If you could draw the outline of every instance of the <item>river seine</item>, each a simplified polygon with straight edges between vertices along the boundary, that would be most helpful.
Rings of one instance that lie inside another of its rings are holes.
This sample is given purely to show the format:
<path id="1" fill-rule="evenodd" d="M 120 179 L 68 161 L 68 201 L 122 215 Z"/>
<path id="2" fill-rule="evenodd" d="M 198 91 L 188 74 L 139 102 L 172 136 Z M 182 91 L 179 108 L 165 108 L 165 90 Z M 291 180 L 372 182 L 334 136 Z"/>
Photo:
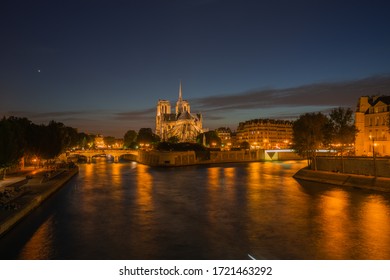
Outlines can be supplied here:
<path id="1" fill-rule="evenodd" d="M 248 254 L 258 259 L 390 259 L 390 194 L 354 189 L 344 189 L 332 186 L 310 184 L 302 186 L 291 175 L 304 166 L 306 162 L 258 162 L 237 164 L 194 166 L 175 168 L 153 168 L 135 163 L 112 163 L 98 160 L 95 164 L 80 164 L 80 173 L 63 188 L 0 240 L 0 258 L 5 259 L 214 259 L 249 259 Z"/>

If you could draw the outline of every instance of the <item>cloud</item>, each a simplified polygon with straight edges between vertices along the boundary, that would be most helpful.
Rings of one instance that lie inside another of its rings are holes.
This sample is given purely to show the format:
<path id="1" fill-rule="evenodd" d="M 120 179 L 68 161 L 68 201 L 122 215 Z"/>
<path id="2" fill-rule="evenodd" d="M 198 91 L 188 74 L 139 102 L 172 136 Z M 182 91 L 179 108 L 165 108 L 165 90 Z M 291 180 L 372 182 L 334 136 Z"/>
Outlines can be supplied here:
<path id="1" fill-rule="evenodd" d="M 307 112 L 327 112 L 336 107 L 355 107 L 359 97 L 366 95 L 390 95 L 390 74 L 351 81 L 313 84 L 281 89 L 261 89 L 222 95 L 217 95 L 190 100 L 192 112 L 202 112 L 204 120 L 204 126 L 214 128 L 221 126 L 236 126 L 239 122 L 257 118 L 288 119 L 292 120 Z M 129 129 L 137 130 L 142 127 L 154 127 L 155 107 L 142 108 L 138 110 L 117 112 L 105 110 L 72 110 L 44 112 L 38 111 L 16 111 L 0 112 L 0 116 L 13 116 L 26 117 L 35 123 L 46 123 L 51 120 L 62 122 L 66 125 L 79 128 L 80 131 L 108 134 L 121 137 Z"/>
<path id="2" fill-rule="evenodd" d="M 133 111 L 123 112 L 117 113 L 114 115 L 114 119 L 119 120 L 134 121 L 147 120 L 145 119 L 149 120 L 150 118 L 154 118 L 155 110 L 157 109 L 153 108 L 148 108 L 148 109 Z"/>
<path id="3" fill-rule="evenodd" d="M 95 126 L 99 124 L 103 125 L 104 122 L 112 118 L 112 113 L 102 110 L 88 110 L 80 111 L 71 110 L 67 111 L 57 111 L 47 112 L 25 111 L 9 111 L 2 114 L 9 116 L 25 117 L 37 124 L 47 124 L 51 120 L 64 123 L 65 125 L 80 128 L 83 130 L 88 130 L 89 127 Z"/>
<path id="4" fill-rule="evenodd" d="M 216 111 L 224 112 L 226 111 L 250 109 L 263 109 L 268 108 L 313 106 L 330 107 L 350 107 L 356 104 L 360 96 L 369 95 L 384 95 L 390 93 L 390 75 L 381 75 L 353 81 L 328 83 L 321 83 L 282 89 L 262 89 L 226 95 L 220 95 L 195 99 L 193 100 L 194 106 L 203 112 Z"/>
<path id="5" fill-rule="evenodd" d="M 69 111 L 45 112 L 23 111 L 10 111 L 5 113 L 7 114 L 5 115 L 14 116 L 24 116 L 29 118 L 40 119 L 46 119 L 44 120 L 53 119 L 64 118 L 69 117 L 67 118 L 74 117 L 75 115 L 79 116 L 83 116 L 100 114 L 102 112 L 100 111 Z"/>
<path id="6" fill-rule="evenodd" d="M 138 129 L 142 127 L 150 127 L 154 125 L 154 118 L 155 108 L 148 108 L 148 109 L 124 112 L 115 112 L 107 110 L 80 110 L 58 111 L 47 112 L 25 111 L 16 111 L 0 112 L 0 115 L 10 116 L 25 117 L 37 124 L 43 123 L 47 124 L 50 120 L 54 120 L 58 122 L 62 122 L 66 125 L 78 128 L 80 131 L 96 133 L 102 133 L 104 134 L 109 133 L 115 136 L 121 137 L 126 130 L 131 129 Z"/>

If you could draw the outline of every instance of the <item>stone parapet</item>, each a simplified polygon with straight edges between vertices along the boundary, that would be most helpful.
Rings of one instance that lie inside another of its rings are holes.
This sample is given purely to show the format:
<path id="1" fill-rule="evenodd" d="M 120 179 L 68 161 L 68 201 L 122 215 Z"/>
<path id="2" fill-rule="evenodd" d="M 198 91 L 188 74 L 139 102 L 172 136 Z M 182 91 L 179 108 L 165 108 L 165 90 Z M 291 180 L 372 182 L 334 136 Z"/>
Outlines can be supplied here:
<path id="1" fill-rule="evenodd" d="M 299 181 L 320 183 L 323 184 L 327 184 L 345 187 L 358 188 L 386 192 L 390 192 L 390 178 L 384 178 L 369 176 L 358 175 L 348 174 L 342 174 L 334 172 L 320 171 L 316 171 L 305 168 L 298 171 L 293 177 Z"/>
<path id="2" fill-rule="evenodd" d="M 341 157 L 317 157 L 317 169 L 322 171 L 341 172 L 351 174 L 373 176 L 376 174 L 377 177 L 390 177 L 390 158 L 376 158 L 375 160 L 371 157 L 347 157 L 342 160 Z"/>

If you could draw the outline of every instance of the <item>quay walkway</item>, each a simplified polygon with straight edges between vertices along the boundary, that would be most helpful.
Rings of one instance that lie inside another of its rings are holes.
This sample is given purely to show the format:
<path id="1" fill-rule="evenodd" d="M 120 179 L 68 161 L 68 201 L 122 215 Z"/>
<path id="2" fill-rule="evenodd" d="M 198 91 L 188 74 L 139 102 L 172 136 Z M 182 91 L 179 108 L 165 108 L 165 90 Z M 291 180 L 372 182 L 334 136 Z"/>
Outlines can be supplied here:
<path id="1" fill-rule="evenodd" d="M 20 176 L 13 176 L 0 182 L 0 236 L 7 232 L 9 230 L 16 224 L 55 192 L 59 189 L 75 175 L 78 173 L 78 166 L 73 166 L 69 168 L 62 168 L 51 172 L 45 169 L 41 169 L 30 172 L 23 172 L 24 177 Z"/>

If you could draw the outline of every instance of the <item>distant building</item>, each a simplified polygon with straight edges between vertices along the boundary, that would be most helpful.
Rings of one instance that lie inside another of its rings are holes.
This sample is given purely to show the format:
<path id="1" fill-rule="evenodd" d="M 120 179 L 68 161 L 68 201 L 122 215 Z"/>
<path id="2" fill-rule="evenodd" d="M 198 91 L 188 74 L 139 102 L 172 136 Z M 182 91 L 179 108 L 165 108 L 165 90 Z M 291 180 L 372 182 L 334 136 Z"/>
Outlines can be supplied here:
<path id="1" fill-rule="evenodd" d="M 230 149 L 232 146 L 232 142 L 231 135 L 232 133 L 230 128 L 221 127 L 217 129 L 216 128 L 216 132 L 218 136 L 221 140 L 221 145 L 223 149 Z"/>
<path id="2" fill-rule="evenodd" d="M 390 111 L 390 96 L 371 96 L 373 97 L 364 96 L 359 98 L 357 109 L 355 113 L 355 125 L 358 130 L 358 132 L 355 143 L 355 154 L 358 156 L 372 156 L 374 151 L 376 155 L 384 156 L 390 156 L 390 136 L 388 123 Z"/>
<path id="3" fill-rule="evenodd" d="M 124 144 L 124 139 L 120 138 L 116 138 L 114 143 L 110 146 L 112 147 L 110 148 L 117 149 L 123 148 Z"/>
<path id="4" fill-rule="evenodd" d="M 103 149 L 107 147 L 105 143 L 103 135 L 97 135 L 95 138 L 94 142 L 95 148 L 99 149 Z"/>
<path id="5" fill-rule="evenodd" d="M 163 141 L 167 140 L 172 137 L 177 137 L 180 142 L 195 142 L 198 135 L 203 132 L 202 123 L 202 114 L 191 114 L 190 105 L 188 101 L 182 99 L 182 86 L 180 82 L 179 93 L 179 97 L 176 103 L 175 113 L 171 113 L 171 105 L 169 101 L 165 100 L 159 100 L 157 105 L 156 118 L 156 127 L 155 132 Z"/>
<path id="6" fill-rule="evenodd" d="M 290 121 L 281 120 L 263 119 L 256 119 L 247 121 L 243 122 L 240 122 L 237 131 L 236 140 L 238 143 L 249 142 L 251 149 L 280 149 L 289 148 L 291 144 L 292 140 L 292 127 L 293 123 Z"/>

